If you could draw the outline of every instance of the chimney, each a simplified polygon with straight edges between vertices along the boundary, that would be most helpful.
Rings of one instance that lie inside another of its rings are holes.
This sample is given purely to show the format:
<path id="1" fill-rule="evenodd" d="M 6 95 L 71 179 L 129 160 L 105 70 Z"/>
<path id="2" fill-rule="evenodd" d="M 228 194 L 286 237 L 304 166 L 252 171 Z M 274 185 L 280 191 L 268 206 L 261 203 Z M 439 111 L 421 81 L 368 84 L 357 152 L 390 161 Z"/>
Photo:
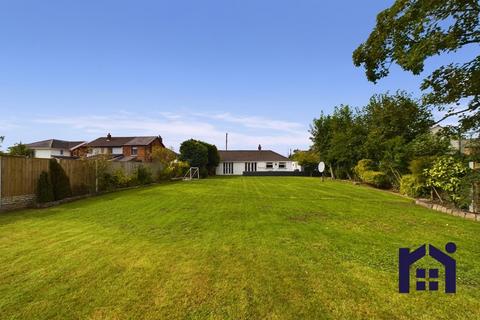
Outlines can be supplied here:
<path id="1" fill-rule="evenodd" d="M 258 151 L 261 151 L 262 149 L 262 147 L 259 143 L 258 147 Z"/>
<path id="2" fill-rule="evenodd" d="M 112 141 L 111 140 L 112 137 L 110 133 L 108 133 L 107 136 L 106 140 L 108 141 Z"/>
<path id="3" fill-rule="evenodd" d="M 162 143 L 163 145 L 163 139 L 160 134 L 159 136 L 158 134 L 158 138 L 161 144 Z"/>

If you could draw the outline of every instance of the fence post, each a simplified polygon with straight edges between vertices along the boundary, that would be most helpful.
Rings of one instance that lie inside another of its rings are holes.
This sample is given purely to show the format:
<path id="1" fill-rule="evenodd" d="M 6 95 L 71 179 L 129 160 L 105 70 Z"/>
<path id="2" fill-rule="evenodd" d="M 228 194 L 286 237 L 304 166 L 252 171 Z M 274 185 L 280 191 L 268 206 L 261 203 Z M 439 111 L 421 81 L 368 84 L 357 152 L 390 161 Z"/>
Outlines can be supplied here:
<path id="1" fill-rule="evenodd" d="M 472 212 L 476 212 L 477 210 L 476 205 L 477 207 L 476 201 L 476 197 L 478 190 L 476 190 L 476 186 L 474 181 L 471 186 L 470 194 L 471 196 L 471 203 L 469 207 L 469 211 Z M 475 170 L 475 162 L 469 162 L 469 168 L 473 170 Z"/>
<path id="2" fill-rule="evenodd" d="M 2 158 L 0 155 L 0 210 L 2 206 L 2 186 L 3 188 L 2 183 Z"/>
<path id="3" fill-rule="evenodd" d="M 95 192 L 98 193 L 98 160 L 95 160 Z"/>

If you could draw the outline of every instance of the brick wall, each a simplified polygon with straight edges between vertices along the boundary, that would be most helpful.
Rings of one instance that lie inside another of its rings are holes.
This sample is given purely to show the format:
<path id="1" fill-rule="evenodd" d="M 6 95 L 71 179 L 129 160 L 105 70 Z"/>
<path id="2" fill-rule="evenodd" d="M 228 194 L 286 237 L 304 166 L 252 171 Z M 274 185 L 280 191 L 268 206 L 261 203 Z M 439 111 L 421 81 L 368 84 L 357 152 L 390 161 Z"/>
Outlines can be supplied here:
<path id="1" fill-rule="evenodd" d="M 30 194 L 28 195 L 24 195 L 8 197 L 2 197 L 0 201 L 1 201 L 0 206 L 0 210 L 9 210 L 25 208 L 34 205 L 36 201 L 36 195 L 34 194 Z"/>

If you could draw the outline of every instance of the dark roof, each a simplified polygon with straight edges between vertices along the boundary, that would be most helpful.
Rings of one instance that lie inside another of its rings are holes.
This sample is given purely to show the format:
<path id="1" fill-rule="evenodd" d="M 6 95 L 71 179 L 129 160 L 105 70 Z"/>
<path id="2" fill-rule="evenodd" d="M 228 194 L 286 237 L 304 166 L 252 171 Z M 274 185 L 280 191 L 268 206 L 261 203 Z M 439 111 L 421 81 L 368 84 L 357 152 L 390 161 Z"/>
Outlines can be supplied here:
<path id="1" fill-rule="evenodd" d="M 86 142 L 82 141 L 68 141 L 53 139 L 48 139 L 50 140 L 46 140 L 30 143 L 26 145 L 26 146 L 31 149 L 37 149 L 41 148 L 52 149 L 50 148 L 57 149 L 70 149 Z"/>
<path id="2" fill-rule="evenodd" d="M 291 161 L 291 160 L 273 151 L 269 150 L 234 150 L 230 151 L 219 151 L 220 158 L 222 162 L 229 161 L 233 162 L 238 161 Z"/>
<path id="3" fill-rule="evenodd" d="M 149 136 L 145 137 L 135 137 L 124 145 L 131 146 L 140 146 L 147 145 L 151 144 L 154 140 L 158 138 L 159 137 L 153 136 Z"/>
<path id="4" fill-rule="evenodd" d="M 120 147 L 124 145 L 128 142 L 134 138 L 132 137 L 112 137 L 108 141 L 106 137 L 102 137 L 94 140 L 88 143 L 88 146 L 93 147 Z"/>
<path id="5" fill-rule="evenodd" d="M 157 136 L 140 136 L 136 137 L 111 137 L 108 141 L 106 137 L 102 137 L 92 141 L 88 143 L 88 146 L 93 147 L 111 147 L 134 146 L 145 146 L 151 144 L 155 139 L 160 138 Z"/>

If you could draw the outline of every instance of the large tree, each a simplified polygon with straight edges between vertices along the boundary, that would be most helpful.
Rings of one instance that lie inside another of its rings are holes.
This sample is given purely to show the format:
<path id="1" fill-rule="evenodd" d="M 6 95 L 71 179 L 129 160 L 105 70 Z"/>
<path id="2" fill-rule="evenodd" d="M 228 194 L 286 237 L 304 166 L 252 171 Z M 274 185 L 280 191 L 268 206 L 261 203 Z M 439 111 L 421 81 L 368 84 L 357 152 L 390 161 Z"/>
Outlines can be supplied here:
<path id="1" fill-rule="evenodd" d="M 374 82 L 388 75 L 391 64 L 395 63 L 405 70 L 417 75 L 424 71 L 424 63 L 426 59 L 432 56 L 444 53 L 453 52 L 467 46 L 474 46 L 477 50 L 480 39 L 480 2 L 476 0 L 396 0 L 392 6 L 378 14 L 377 23 L 368 39 L 355 50 L 353 54 L 354 65 L 365 67 L 367 79 Z M 439 110 L 444 112 L 444 118 L 454 115 L 459 115 L 464 129 L 476 128 L 480 127 L 480 55 L 463 64 L 453 63 L 438 68 L 423 81 L 421 88 L 425 93 L 423 97 L 425 104 L 436 106 Z M 460 103 L 466 103 L 464 107 L 459 107 Z"/>
<path id="2" fill-rule="evenodd" d="M 392 94 L 374 95 L 366 106 L 360 109 L 353 109 L 348 106 L 343 105 L 336 107 L 331 115 L 321 114 L 319 118 L 314 120 L 310 130 L 313 149 L 319 153 L 321 160 L 327 164 L 333 177 L 337 176 L 350 178 L 353 168 L 360 159 L 371 159 L 383 171 L 398 180 L 400 173 L 407 171 L 409 161 L 412 154 L 409 146 L 417 137 L 428 133 L 433 122 L 431 114 L 427 108 L 421 105 L 409 95 L 403 92 Z"/>
<path id="3" fill-rule="evenodd" d="M 180 160 L 188 162 L 192 167 L 199 167 L 202 175 L 214 175 L 217 167 L 220 161 L 220 157 L 216 146 L 199 140 L 190 139 L 182 143 L 180 147 Z"/>
<path id="4" fill-rule="evenodd" d="M 363 108 L 362 113 L 363 125 L 368 133 L 363 144 L 363 153 L 365 158 L 372 159 L 388 168 L 394 168 L 401 171 L 407 167 L 406 150 L 406 146 L 419 135 L 427 133 L 433 122 L 431 114 L 426 107 L 421 105 L 406 93 L 402 92 L 398 92 L 393 95 L 386 94 L 374 95 L 370 100 L 367 106 Z"/>
<path id="5" fill-rule="evenodd" d="M 352 110 L 348 105 L 342 105 L 335 108 L 332 115 L 326 115 L 322 114 L 318 119 L 314 119 L 313 123 L 310 129 L 311 137 L 313 144 L 313 149 L 319 152 L 320 159 L 328 165 L 332 177 L 350 178 L 354 167 L 357 161 L 361 159 L 361 147 L 365 132 L 362 126 L 357 113 Z"/>
<path id="6" fill-rule="evenodd" d="M 208 150 L 206 146 L 202 143 L 193 139 L 183 141 L 180 147 L 180 160 L 188 162 L 192 167 L 206 168 L 208 161 Z"/>

